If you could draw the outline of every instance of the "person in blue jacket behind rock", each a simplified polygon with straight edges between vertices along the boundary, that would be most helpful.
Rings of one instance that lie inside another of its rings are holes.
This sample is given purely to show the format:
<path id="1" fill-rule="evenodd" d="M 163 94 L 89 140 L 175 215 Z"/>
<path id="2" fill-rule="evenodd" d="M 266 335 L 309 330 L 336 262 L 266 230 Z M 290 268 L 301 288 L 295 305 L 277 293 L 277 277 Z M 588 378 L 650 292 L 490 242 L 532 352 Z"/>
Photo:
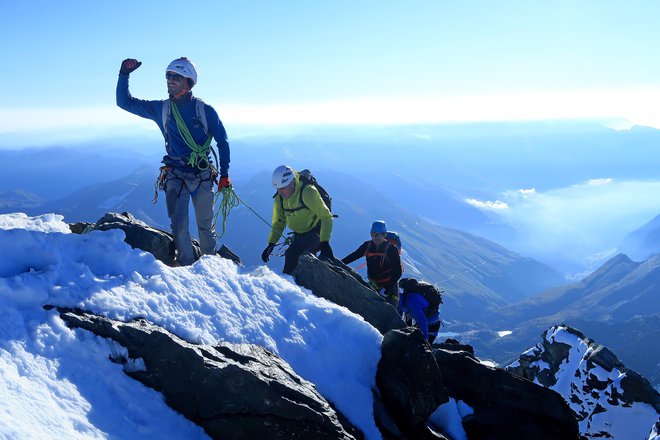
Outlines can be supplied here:
<path id="1" fill-rule="evenodd" d="M 402 278 L 399 282 L 399 286 L 402 290 L 399 299 L 398 311 L 403 317 L 406 322 L 412 321 L 412 324 L 420 329 L 429 343 L 433 343 L 437 336 L 442 323 L 439 310 L 439 306 L 442 302 L 441 291 L 431 284 L 411 278 Z"/>
<path id="2" fill-rule="evenodd" d="M 188 207 L 192 198 L 202 254 L 214 254 L 216 246 L 216 238 L 213 222 L 214 183 L 219 175 L 218 189 L 232 186 L 228 174 L 230 159 L 230 152 L 225 129 L 215 109 L 193 96 L 191 89 L 197 84 L 197 69 L 191 61 L 184 57 L 173 60 L 166 68 L 165 75 L 169 100 L 145 100 L 134 98 L 129 91 L 129 75 L 142 65 L 141 61 L 129 58 L 121 63 L 116 92 L 117 105 L 124 110 L 144 118 L 154 120 L 164 135 L 166 154 L 163 158 L 159 186 L 165 191 L 167 211 L 170 220 L 177 255 L 176 260 L 180 265 L 193 264 L 195 257 L 190 236 Z M 211 158 L 211 139 L 216 141 L 220 164 L 213 165 Z"/>

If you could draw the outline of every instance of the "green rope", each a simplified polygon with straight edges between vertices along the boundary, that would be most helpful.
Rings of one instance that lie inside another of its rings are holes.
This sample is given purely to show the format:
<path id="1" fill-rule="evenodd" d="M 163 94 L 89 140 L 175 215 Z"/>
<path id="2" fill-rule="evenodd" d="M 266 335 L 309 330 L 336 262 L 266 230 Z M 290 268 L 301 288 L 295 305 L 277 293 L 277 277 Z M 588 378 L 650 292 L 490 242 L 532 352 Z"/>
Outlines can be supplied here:
<path id="1" fill-rule="evenodd" d="M 257 216 L 260 220 L 266 224 L 269 229 L 273 229 L 272 225 L 260 215 L 251 207 L 240 198 L 232 186 L 222 188 L 215 196 L 214 205 L 218 206 L 218 207 L 214 216 L 213 226 L 217 225 L 217 220 L 221 213 L 222 215 L 222 233 L 216 237 L 221 238 L 226 231 L 226 221 L 232 208 L 236 207 L 241 203 Z M 291 244 L 293 240 L 293 234 L 291 231 L 283 242 L 275 244 L 280 247 L 280 249 Z M 222 199 L 218 205 L 217 202 L 221 195 Z"/>
<path id="2" fill-rule="evenodd" d="M 176 121 L 177 127 L 185 142 L 191 150 L 191 154 L 187 164 L 202 170 L 210 169 L 211 164 L 208 158 L 208 154 L 212 140 L 212 136 L 209 136 L 205 143 L 201 146 L 197 144 L 193 138 L 180 113 L 177 106 L 171 100 L 170 103 L 171 111 Z"/>
<path id="3" fill-rule="evenodd" d="M 220 202 L 217 210 L 213 220 L 214 227 L 217 223 L 217 219 L 222 212 L 222 233 L 216 237 L 221 238 L 226 233 L 226 221 L 231 209 L 239 204 L 239 200 L 233 188 L 234 187 L 225 187 L 216 193 L 214 203 L 217 204 L 218 198 L 222 195 L 222 199 Z"/>
<path id="4" fill-rule="evenodd" d="M 251 211 L 268 226 L 269 229 L 272 229 L 272 227 L 271 223 L 266 220 L 262 217 L 253 209 L 246 203 L 236 194 L 236 198 Z"/>

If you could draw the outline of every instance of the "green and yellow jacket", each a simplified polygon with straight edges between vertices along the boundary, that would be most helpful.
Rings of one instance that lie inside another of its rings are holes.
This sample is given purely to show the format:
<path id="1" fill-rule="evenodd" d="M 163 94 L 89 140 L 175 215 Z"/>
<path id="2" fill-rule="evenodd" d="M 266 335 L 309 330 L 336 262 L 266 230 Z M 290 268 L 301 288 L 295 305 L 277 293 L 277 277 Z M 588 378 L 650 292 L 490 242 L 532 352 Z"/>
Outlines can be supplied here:
<path id="1" fill-rule="evenodd" d="M 298 173 L 295 171 L 295 190 L 289 198 L 282 198 L 278 193 L 274 198 L 272 222 L 272 229 L 268 239 L 268 243 L 277 243 L 287 225 L 293 232 L 301 234 L 310 231 L 320 223 L 320 241 L 330 241 L 333 223 L 333 216 L 323 201 L 317 189 L 312 185 L 304 185 L 300 181 Z M 302 199 L 304 206 L 300 205 L 300 191 L 303 190 Z"/>

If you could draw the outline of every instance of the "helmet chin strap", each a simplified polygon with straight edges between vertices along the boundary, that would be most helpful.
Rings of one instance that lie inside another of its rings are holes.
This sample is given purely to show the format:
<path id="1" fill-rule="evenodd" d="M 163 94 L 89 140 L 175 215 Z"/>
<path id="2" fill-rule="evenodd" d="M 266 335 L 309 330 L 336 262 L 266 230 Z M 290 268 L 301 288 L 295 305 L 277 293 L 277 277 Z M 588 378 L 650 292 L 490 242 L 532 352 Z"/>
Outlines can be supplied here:
<path id="1" fill-rule="evenodd" d="M 175 95 L 171 95 L 171 98 L 175 100 L 177 100 L 181 98 L 191 90 L 186 87 L 179 93 Z"/>
<path id="2" fill-rule="evenodd" d="M 188 82 L 186 79 L 186 84 L 180 92 L 175 95 L 170 95 L 170 98 L 176 100 L 180 99 L 186 95 L 186 93 L 190 92 L 190 88 L 188 88 Z"/>

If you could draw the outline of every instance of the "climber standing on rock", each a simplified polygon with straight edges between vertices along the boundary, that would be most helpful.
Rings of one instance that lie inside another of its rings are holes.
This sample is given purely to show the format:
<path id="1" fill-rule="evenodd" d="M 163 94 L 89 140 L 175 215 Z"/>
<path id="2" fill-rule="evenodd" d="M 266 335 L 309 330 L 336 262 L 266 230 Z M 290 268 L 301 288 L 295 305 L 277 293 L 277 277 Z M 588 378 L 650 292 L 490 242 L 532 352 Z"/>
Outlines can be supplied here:
<path id="1" fill-rule="evenodd" d="M 283 273 L 290 274 L 297 265 L 299 256 L 305 252 L 317 253 L 320 249 L 320 258 L 335 259 L 329 243 L 333 225 L 333 216 L 315 184 L 306 184 L 297 172 L 287 165 L 281 165 L 275 169 L 272 175 L 272 184 L 277 192 L 274 197 L 271 233 L 268 238 L 268 245 L 262 253 L 262 260 L 267 263 L 286 226 L 293 230 L 293 238 L 285 253 L 285 261 Z"/>
<path id="2" fill-rule="evenodd" d="M 121 63 L 116 92 L 117 106 L 129 112 L 157 123 L 164 137 L 166 153 L 157 186 L 165 191 L 167 210 L 170 220 L 177 255 L 176 260 L 180 265 L 191 265 L 195 258 L 189 230 L 189 203 L 192 198 L 199 235 L 201 254 L 215 254 L 216 243 L 213 218 L 214 183 L 219 175 L 218 189 L 232 186 L 228 175 L 230 152 L 226 131 L 215 110 L 193 95 L 191 90 L 197 83 L 197 69 L 191 61 L 184 57 L 171 61 L 165 70 L 169 100 L 143 100 L 132 97 L 129 91 L 129 75 L 142 65 L 141 61 L 129 58 Z M 216 142 L 219 155 L 215 166 L 211 159 L 211 152 L 215 156 L 210 143 L 214 138 Z"/>

